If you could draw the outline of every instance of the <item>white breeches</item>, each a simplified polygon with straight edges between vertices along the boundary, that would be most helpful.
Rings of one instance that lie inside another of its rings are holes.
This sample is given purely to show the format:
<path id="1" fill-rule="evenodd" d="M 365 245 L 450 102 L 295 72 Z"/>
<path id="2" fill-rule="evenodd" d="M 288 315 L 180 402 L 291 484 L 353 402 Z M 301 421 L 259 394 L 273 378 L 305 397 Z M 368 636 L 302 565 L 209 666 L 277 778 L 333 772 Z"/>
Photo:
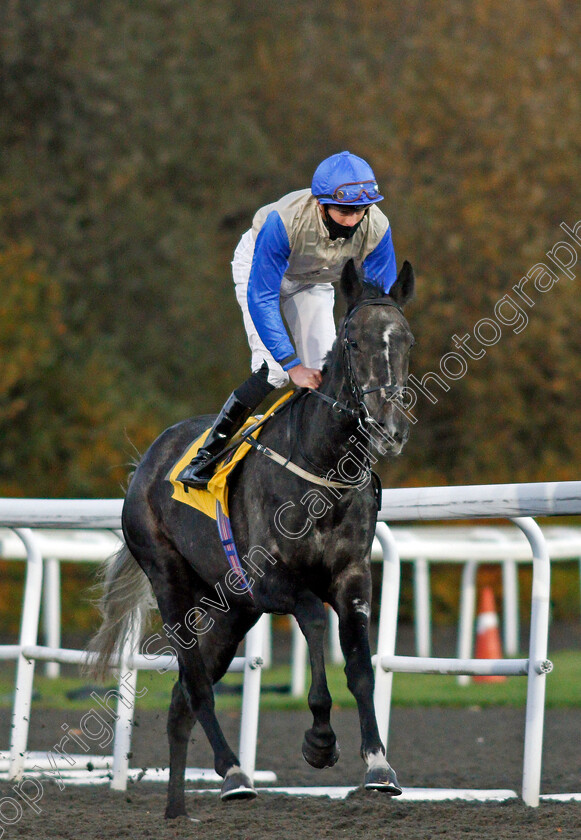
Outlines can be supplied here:
<path id="1" fill-rule="evenodd" d="M 280 307 L 295 344 L 296 353 L 306 367 L 321 369 L 326 355 L 334 343 L 336 332 L 333 314 L 334 290 L 332 283 L 305 284 L 283 278 L 280 299 Z M 248 310 L 247 291 L 254 250 L 254 242 L 251 231 L 247 231 L 242 237 L 235 251 L 232 263 L 232 269 L 237 299 L 242 311 L 244 323 L 252 355 L 251 368 L 254 373 L 266 362 L 269 368 L 268 381 L 276 388 L 286 386 L 290 377 L 275 360 L 260 338 Z"/>

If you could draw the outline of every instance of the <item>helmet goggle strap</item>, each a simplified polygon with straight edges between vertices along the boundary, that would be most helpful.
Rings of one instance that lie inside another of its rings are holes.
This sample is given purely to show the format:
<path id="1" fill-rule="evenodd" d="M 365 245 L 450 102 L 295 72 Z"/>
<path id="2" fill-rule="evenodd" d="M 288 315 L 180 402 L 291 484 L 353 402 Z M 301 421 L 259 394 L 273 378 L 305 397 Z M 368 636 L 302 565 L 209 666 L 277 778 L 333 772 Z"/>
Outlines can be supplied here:
<path id="1" fill-rule="evenodd" d="M 368 181 L 340 184 L 335 190 L 333 194 L 327 194 L 317 195 L 316 198 L 321 199 L 331 199 L 334 203 L 341 204 L 355 204 L 365 195 L 368 200 L 372 201 L 379 196 L 379 189 L 377 183 L 373 180 Z"/>

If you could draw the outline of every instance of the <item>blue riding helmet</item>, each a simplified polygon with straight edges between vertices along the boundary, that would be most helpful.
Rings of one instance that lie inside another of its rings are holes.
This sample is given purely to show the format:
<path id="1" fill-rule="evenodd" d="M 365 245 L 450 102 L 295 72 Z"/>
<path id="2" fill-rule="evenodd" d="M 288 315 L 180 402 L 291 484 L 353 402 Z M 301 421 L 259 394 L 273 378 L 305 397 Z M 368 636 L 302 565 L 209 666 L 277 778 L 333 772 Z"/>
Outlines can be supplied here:
<path id="1" fill-rule="evenodd" d="M 311 191 L 321 204 L 336 204 L 369 205 L 380 201 L 384 198 L 380 193 L 373 171 L 366 161 L 345 150 L 326 159 L 317 167 L 313 177 Z"/>

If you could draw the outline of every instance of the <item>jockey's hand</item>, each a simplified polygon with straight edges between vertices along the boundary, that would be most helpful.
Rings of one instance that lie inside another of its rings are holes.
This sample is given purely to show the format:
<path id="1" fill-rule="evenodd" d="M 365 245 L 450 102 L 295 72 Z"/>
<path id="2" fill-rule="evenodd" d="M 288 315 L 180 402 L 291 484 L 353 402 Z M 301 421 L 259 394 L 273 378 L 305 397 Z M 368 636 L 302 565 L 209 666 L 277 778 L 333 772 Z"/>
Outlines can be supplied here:
<path id="1" fill-rule="evenodd" d="M 321 371 L 299 364 L 291 368 L 288 372 L 292 381 L 297 387 L 306 388 L 317 389 L 321 383 L 322 379 Z"/>

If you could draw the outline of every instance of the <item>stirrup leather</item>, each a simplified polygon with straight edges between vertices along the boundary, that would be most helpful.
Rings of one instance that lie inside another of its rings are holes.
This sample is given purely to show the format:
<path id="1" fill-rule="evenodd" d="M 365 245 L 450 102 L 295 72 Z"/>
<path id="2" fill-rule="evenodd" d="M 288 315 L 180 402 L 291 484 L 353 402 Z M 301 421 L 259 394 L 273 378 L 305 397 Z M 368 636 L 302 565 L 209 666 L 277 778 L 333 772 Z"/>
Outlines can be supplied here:
<path id="1" fill-rule="evenodd" d="M 236 395 L 232 393 L 221 410 L 207 436 L 202 447 L 190 463 L 182 470 L 177 479 L 186 487 L 191 487 L 195 489 L 203 489 L 212 477 L 216 466 L 213 462 L 207 463 L 210 459 L 219 454 L 233 436 L 239 430 L 253 410 L 239 401 Z"/>

